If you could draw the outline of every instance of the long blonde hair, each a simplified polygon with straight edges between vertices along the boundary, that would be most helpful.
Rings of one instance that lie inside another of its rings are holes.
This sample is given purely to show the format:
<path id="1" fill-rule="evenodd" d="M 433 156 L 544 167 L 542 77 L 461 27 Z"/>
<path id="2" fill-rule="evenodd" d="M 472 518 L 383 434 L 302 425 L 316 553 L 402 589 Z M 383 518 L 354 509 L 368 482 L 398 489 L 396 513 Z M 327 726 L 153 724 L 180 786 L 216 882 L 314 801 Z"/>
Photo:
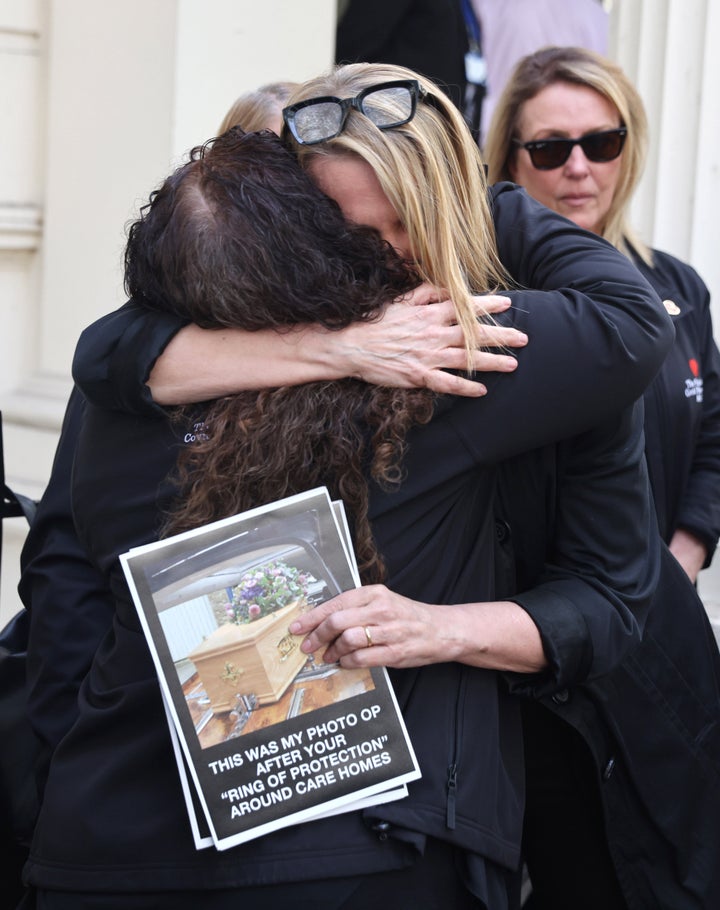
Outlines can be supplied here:
<path id="1" fill-rule="evenodd" d="M 299 146 L 288 136 L 303 167 L 322 156 L 355 155 L 370 165 L 408 234 L 416 269 L 422 279 L 448 291 L 457 311 L 458 322 L 464 333 L 468 357 L 475 346 L 476 317 L 470 295 L 490 292 L 510 286 L 510 279 L 500 261 L 487 194 L 487 184 L 480 152 L 462 116 L 439 88 L 428 79 L 408 69 L 396 65 L 359 63 L 341 66 L 304 84 L 290 98 L 291 103 L 318 96 L 353 97 L 369 86 L 393 80 L 416 79 L 431 97 L 419 101 L 414 118 L 403 126 L 382 131 L 366 117 L 351 110 L 342 134 L 320 145 Z"/>
<path id="2" fill-rule="evenodd" d="M 497 102 L 484 149 L 490 181 L 511 180 L 510 166 L 517 149 L 513 141 L 520 138 L 518 130 L 524 104 L 550 85 L 563 82 L 590 88 L 608 100 L 615 108 L 628 132 L 623 150 L 618 181 L 611 205 L 600 231 L 603 237 L 628 256 L 633 248 L 645 262 L 652 266 L 652 252 L 637 236 L 629 223 L 629 209 L 633 193 L 639 181 L 646 159 L 648 136 L 647 116 L 639 94 L 621 68 L 613 62 L 592 51 L 575 47 L 547 47 L 523 58 L 517 64 Z"/>

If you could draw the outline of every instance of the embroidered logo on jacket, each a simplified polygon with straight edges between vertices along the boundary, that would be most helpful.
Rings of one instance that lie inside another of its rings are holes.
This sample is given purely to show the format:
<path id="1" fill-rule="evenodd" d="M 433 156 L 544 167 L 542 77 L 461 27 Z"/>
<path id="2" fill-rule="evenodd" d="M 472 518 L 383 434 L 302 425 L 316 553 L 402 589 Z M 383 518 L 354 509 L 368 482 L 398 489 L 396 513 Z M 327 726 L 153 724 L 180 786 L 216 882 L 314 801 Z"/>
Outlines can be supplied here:
<path id="1" fill-rule="evenodd" d="M 693 377 L 685 379 L 685 394 L 686 398 L 695 398 L 698 403 L 703 402 L 703 380 L 701 376 L 698 362 L 693 357 L 687 362 Z"/>
<path id="2" fill-rule="evenodd" d="M 196 441 L 207 441 L 208 437 L 206 430 L 206 425 L 204 421 L 199 421 L 194 424 L 191 431 L 187 432 L 184 436 L 184 443 L 192 443 Z"/>

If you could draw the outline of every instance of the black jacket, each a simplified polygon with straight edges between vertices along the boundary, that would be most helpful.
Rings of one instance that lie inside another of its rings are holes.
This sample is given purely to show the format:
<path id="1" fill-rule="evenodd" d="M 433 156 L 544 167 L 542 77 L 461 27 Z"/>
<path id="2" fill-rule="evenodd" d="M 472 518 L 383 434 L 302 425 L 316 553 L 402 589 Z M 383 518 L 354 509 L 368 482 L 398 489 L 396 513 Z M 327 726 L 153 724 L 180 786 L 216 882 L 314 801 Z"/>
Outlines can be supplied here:
<path id="1" fill-rule="evenodd" d="M 509 677 L 513 693 L 534 698 L 581 733 L 594 757 L 610 847 L 622 890 L 631 910 L 671 907 L 675 910 L 709 910 L 720 905 L 720 695 L 720 653 L 703 604 L 679 564 L 664 546 L 660 556 L 660 579 L 645 623 L 641 646 L 608 674 L 592 681 L 566 679 L 563 688 L 549 696 L 525 677 Z M 659 374 L 644 395 L 646 455 L 661 534 L 668 542 L 677 526 L 692 532 L 707 544 L 711 560 L 720 528 L 720 359 L 713 337 L 707 289 L 693 269 L 666 254 L 655 252 L 653 270 L 636 258 L 636 264 L 664 301 L 673 301 L 680 311 L 672 314 L 677 338 Z M 583 468 L 576 442 L 562 447 L 548 448 L 502 464 L 499 481 L 498 520 L 505 531 L 500 542 L 501 563 L 511 589 L 524 591 L 543 584 L 556 560 L 557 522 L 565 523 L 569 503 L 542 495 L 553 481 L 567 494 Z M 548 536 L 526 535 L 529 513 L 535 513 Z"/>
<path id="2" fill-rule="evenodd" d="M 21 556 L 21 578 L 18 590 L 22 601 L 31 612 L 29 657 L 27 671 L 31 702 L 30 714 L 37 737 L 39 753 L 36 770 L 39 793 L 43 791 L 51 756 L 77 716 L 77 696 L 80 682 L 87 672 L 94 652 L 110 626 L 115 610 L 105 577 L 89 559 L 76 534 L 70 498 L 73 460 L 84 411 L 84 398 L 75 388 L 69 400 L 52 468 L 51 477 L 25 541 Z"/>
<path id="3" fill-rule="evenodd" d="M 78 443 L 74 473 L 74 510 L 81 541 L 113 592 L 117 610 L 80 689 L 77 718 L 55 751 L 28 869 L 31 882 L 49 888 L 119 890 L 226 887 L 366 872 L 403 865 L 428 833 L 456 843 L 470 854 L 513 867 L 518 863 L 523 791 L 518 708 L 498 674 L 453 664 L 393 672 L 393 680 L 424 775 L 404 801 L 361 814 L 353 813 L 278 832 L 223 853 L 193 850 L 152 664 L 116 555 L 155 538 L 159 511 L 174 489 L 166 480 L 184 435 L 149 406 L 140 414 L 121 414 L 102 407 L 89 408 Z M 551 692 L 567 678 L 591 679 L 616 665 L 636 647 L 659 567 L 644 465 L 640 416 L 628 407 L 655 373 L 672 339 L 672 329 L 654 294 L 629 263 L 607 245 L 532 202 L 523 192 L 505 185 L 492 193 L 501 257 L 518 284 L 544 290 L 512 292 L 515 304 L 507 319 L 530 333 L 532 343 L 520 353 L 517 372 L 495 378 L 486 399 L 443 399 L 431 424 L 410 433 L 406 481 L 395 495 L 371 489 L 371 516 L 378 543 L 389 564 L 391 588 L 431 603 L 495 598 L 494 464 L 532 447 L 591 432 L 600 469 L 592 472 L 606 524 L 616 529 L 625 568 L 617 574 L 618 560 L 597 551 L 608 533 L 590 522 L 570 522 L 556 545 L 563 557 L 545 592 L 531 591 L 526 607 L 539 622 L 552 667 L 533 682 Z M 145 374 L 173 330 L 168 322 L 154 333 L 150 315 L 133 351 Z M 52 604 L 33 604 L 34 622 L 53 625 Z M 118 345 L 108 361 L 110 373 L 122 368 Z M 33 658 L 41 668 L 56 659 L 50 650 Z M 377 822 L 390 823 L 390 838 L 376 836 Z M 106 388 L 107 373 L 88 385 L 91 392 Z M 96 327 L 83 341 L 96 345 L 103 332 Z M 136 317 L 128 312 L 109 319 L 111 333 L 117 321 Z"/>
<path id="4" fill-rule="evenodd" d="M 621 887 L 631 910 L 708 910 L 720 906 L 720 704 L 720 653 L 704 607 L 683 569 L 663 545 L 660 555 L 660 578 L 645 622 L 641 644 L 606 674 L 592 680 L 567 677 L 552 694 L 530 677 L 506 674 L 512 693 L 534 699 L 579 731 L 590 748 L 597 769 L 596 780 L 604 809 L 608 840 Z M 496 518 L 504 533 L 498 536 L 498 585 L 530 592 L 513 598 L 526 606 L 559 573 L 557 539 L 565 539 L 569 507 L 575 506 L 574 521 L 591 521 L 608 514 L 603 504 L 582 500 L 588 491 L 578 480 L 587 470 L 589 450 L 580 438 L 557 447 L 548 447 L 509 461 L 500 466 Z M 615 528 L 601 520 L 607 547 L 612 548 Z M 538 608 L 532 616 L 543 625 Z M 531 526 L 545 531 L 528 533 Z"/>
<path id="5" fill-rule="evenodd" d="M 465 54 L 468 48 L 468 40 L 461 5 L 457 0 L 350 0 L 337 26 L 335 57 L 337 63 L 371 62 L 400 65 L 427 76 L 444 89 L 459 109 L 463 107 L 466 81 L 465 66 Z"/>
<path id="6" fill-rule="evenodd" d="M 654 265 L 651 269 L 638 257 L 633 261 L 670 309 L 676 332 L 675 341 L 660 372 L 645 394 L 646 453 L 661 533 L 667 543 L 678 528 L 691 532 L 704 543 L 708 551 L 705 568 L 711 563 L 720 535 L 720 354 L 714 339 L 708 289 L 694 270 L 688 265 L 665 253 L 653 251 Z"/>

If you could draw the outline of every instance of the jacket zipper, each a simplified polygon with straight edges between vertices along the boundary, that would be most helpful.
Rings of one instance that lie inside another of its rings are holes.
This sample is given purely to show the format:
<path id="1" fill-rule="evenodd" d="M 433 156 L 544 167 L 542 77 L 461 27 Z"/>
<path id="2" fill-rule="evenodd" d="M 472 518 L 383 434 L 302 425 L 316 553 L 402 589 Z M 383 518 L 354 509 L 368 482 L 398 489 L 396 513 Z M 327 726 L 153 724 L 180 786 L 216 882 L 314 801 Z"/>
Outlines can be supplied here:
<path id="1" fill-rule="evenodd" d="M 453 751 L 448 767 L 447 784 L 446 824 L 449 829 L 454 829 L 456 825 L 456 810 L 458 775 L 458 763 L 462 733 L 462 721 L 465 692 L 467 683 L 466 678 L 466 668 L 461 666 L 455 706 L 455 721 Z"/>

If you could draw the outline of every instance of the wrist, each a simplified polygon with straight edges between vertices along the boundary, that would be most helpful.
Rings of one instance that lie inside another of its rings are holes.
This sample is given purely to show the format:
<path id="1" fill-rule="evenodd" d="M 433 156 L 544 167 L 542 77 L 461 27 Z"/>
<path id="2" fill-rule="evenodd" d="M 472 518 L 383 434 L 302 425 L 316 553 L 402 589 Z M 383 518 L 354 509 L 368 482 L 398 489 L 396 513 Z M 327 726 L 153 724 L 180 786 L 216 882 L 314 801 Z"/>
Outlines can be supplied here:
<path id="1" fill-rule="evenodd" d="M 325 381 L 342 379 L 351 374 L 346 367 L 338 337 L 344 330 L 331 330 L 319 325 L 314 324 L 310 326 L 299 326 L 277 335 L 282 341 L 278 351 L 289 370 L 299 371 L 298 382 Z"/>
<path id="2" fill-rule="evenodd" d="M 368 382 L 364 371 L 367 365 L 368 355 L 362 344 L 364 336 L 362 332 L 367 323 L 360 322 L 350 324 L 339 330 L 329 330 L 319 327 L 315 336 L 316 354 L 331 379 L 354 378 Z"/>

